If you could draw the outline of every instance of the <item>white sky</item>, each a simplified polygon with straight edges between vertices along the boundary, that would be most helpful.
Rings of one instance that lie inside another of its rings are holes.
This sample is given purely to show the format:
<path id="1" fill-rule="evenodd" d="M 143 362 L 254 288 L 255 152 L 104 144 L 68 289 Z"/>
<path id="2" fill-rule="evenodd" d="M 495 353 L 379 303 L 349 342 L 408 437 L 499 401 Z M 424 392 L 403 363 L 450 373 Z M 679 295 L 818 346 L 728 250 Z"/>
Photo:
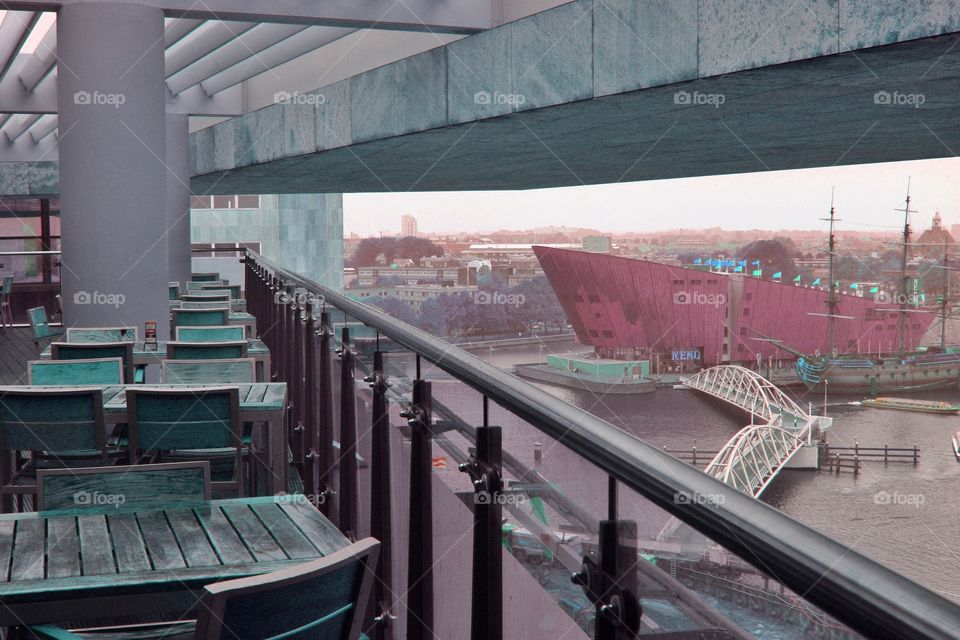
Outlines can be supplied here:
<path id="1" fill-rule="evenodd" d="M 960 223 L 960 158 L 930 160 L 614 184 L 520 191 L 466 192 L 425 192 L 344 194 L 344 230 L 364 236 L 399 232 L 401 214 L 416 216 L 420 232 L 492 231 L 499 229 L 528 229 L 545 226 L 582 226 L 610 232 L 645 231 L 721 226 L 726 229 L 825 229 L 821 218 L 829 211 L 831 187 L 836 187 L 835 204 L 840 222 L 837 229 L 880 230 L 902 226 L 902 215 L 893 210 L 903 204 L 908 176 L 911 180 L 911 208 L 919 212 L 911 219 L 915 229 L 927 228 L 934 213 L 940 210 L 945 226 Z"/>

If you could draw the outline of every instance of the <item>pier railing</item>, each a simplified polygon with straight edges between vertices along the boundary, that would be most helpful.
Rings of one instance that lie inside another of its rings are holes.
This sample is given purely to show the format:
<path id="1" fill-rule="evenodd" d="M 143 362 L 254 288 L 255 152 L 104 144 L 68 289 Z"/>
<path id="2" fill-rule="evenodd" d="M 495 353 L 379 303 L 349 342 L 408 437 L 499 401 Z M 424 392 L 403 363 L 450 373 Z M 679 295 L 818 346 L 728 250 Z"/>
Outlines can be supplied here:
<path id="1" fill-rule="evenodd" d="M 627 638 L 640 633 L 709 631 L 711 637 L 752 638 L 783 622 L 772 608 L 759 615 L 746 599 L 710 597 L 678 579 L 677 562 L 696 562 L 697 570 L 725 581 L 740 580 L 747 564 L 824 615 L 808 615 L 811 632 L 829 631 L 835 637 L 948 638 L 960 627 L 959 606 L 612 425 L 437 338 L 247 251 L 245 258 L 245 287 L 249 310 L 256 315 L 259 334 L 272 350 L 273 377 L 290 383 L 290 453 L 304 481 L 306 495 L 352 537 L 375 536 L 384 544 L 367 632 L 373 638 Z M 655 541 L 656 533 L 671 516 L 688 525 L 675 540 Z"/>

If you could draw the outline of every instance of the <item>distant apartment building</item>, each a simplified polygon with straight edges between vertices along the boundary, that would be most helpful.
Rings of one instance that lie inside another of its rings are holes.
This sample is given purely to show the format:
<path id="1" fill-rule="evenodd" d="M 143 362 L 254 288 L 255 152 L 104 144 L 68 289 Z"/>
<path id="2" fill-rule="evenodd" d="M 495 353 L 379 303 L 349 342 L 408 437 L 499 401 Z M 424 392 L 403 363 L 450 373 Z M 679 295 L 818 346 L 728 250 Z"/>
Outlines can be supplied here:
<path id="1" fill-rule="evenodd" d="M 413 236 L 417 236 L 418 232 L 418 227 L 416 218 L 410 215 L 403 215 L 401 218 L 401 237 Z"/>
<path id="2" fill-rule="evenodd" d="M 453 294 L 466 293 L 471 294 L 477 290 L 476 286 L 461 285 L 449 286 L 427 285 L 405 285 L 396 287 L 396 295 L 401 301 L 418 310 L 422 304 L 428 300 L 436 298 L 444 294 Z"/>
<path id="3" fill-rule="evenodd" d="M 593 253 L 611 253 L 612 243 L 611 236 L 592 235 L 582 237 L 582 250 Z"/>

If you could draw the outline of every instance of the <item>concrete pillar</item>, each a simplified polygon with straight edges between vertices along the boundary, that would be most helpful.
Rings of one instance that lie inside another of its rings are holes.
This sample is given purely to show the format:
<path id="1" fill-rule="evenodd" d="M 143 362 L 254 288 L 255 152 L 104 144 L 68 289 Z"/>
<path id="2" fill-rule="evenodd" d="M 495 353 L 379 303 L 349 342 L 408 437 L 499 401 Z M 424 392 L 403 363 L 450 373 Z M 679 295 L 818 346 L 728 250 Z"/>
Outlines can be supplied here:
<path id="1" fill-rule="evenodd" d="M 191 238 L 190 215 L 189 135 L 188 116 L 168 113 L 166 117 L 166 146 L 167 222 L 169 230 L 167 239 L 169 259 L 169 280 L 179 282 L 182 287 L 191 276 Z"/>
<path id="2" fill-rule="evenodd" d="M 132 3 L 86 2 L 64 4 L 58 16 L 58 71 L 59 161 L 62 218 L 62 281 L 64 322 L 69 326 L 103 326 L 136 325 L 142 333 L 144 321 L 156 321 L 160 338 L 169 334 L 169 314 L 167 298 L 168 271 L 165 145 L 165 102 L 163 40 L 163 15 L 160 9 Z"/>

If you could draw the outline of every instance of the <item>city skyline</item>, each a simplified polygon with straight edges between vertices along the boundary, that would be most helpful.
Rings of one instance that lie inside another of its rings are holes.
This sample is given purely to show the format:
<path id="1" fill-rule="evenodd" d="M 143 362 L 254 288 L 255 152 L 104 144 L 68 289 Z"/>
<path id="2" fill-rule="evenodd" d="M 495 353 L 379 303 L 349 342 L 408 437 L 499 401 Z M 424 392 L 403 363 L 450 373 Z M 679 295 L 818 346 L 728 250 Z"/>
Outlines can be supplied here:
<path id="1" fill-rule="evenodd" d="M 437 234 L 473 231 L 479 233 L 553 226 L 586 227 L 609 233 L 648 232 L 719 227 L 729 230 L 824 230 L 821 219 L 829 210 L 832 187 L 839 219 L 838 230 L 894 230 L 902 226 L 902 215 L 894 210 L 902 206 L 909 177 L 911 185 L 912 226 L 926 229 L 935 213 L 939 211 L 947 227 L 960 221 L 960 161 L 956 158 L 928 160 L 640 182 L 519 191 L 374 193 L 344 194 L 344 230 L 346 235 L 374 236 L 397 228 L 402 214 L 416 216 L 420 234 Z M 647 214 L 652 205 L 658 213 Z M 669 216 L 658 212 L 669 208 Z"/>

